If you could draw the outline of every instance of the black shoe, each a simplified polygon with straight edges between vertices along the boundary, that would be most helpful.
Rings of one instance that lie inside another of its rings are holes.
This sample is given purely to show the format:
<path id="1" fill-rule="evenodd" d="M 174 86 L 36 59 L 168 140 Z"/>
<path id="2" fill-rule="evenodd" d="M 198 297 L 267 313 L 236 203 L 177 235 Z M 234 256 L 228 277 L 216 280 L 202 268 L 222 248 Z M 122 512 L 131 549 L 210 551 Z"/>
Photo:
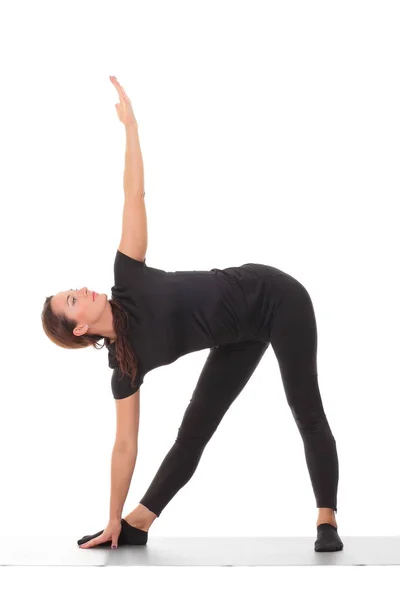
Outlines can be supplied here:
<path id="1" fill-rule="evenodd" d="M 118 546 L 129 545 L 146 545 L 148 538 L 148 532 L 131 526 L 128 522 L 121 518 L 121 532 L 118 541 Z M 101 535 L 104 530 L 102 530 L 95 534 L 85 536 L 76 542 L 79 546 Z M 102 547 L 111 547 L 112 540 L 107 540 L 109 541 L 93 546 L 93 548 Z"/>

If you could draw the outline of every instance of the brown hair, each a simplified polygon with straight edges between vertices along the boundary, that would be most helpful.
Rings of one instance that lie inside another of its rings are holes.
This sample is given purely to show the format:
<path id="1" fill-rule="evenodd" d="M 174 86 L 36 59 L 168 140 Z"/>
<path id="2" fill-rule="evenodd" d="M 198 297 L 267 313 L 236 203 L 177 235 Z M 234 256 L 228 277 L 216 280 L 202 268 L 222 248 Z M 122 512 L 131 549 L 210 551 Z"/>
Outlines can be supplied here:
<path id="1" fill-rule="evenodd" d="M 77 321 L 69 319 L 64 315 L 58 316 L 52 311 L 50 302 L 53 296 L 48 296 L 45 301 L 41 316 L 43 329 L 48 338 L 58 346 L 67 349 L 78 349 L 92 346 L 96 349 L 102 349 L 105 344 L 101 346 L 97 343 L 106 337 L 95 334 L 85 334 L 81 336 L 76 336 L 73 332 L 74 328 L 78 325 Z M 137 359 L 128 342 L 127 337 L 127 324 L 128 318 L 127 314 L 121 306 L 115 299 L 109 300 L 113 316 L 113 327 L 117 336 L 115 343 L 116 358 L 122 373 L 121 380 L 123 375 L 127 375 L 132 377 L 131 382 L 133 387 L 138 370 Z"/>

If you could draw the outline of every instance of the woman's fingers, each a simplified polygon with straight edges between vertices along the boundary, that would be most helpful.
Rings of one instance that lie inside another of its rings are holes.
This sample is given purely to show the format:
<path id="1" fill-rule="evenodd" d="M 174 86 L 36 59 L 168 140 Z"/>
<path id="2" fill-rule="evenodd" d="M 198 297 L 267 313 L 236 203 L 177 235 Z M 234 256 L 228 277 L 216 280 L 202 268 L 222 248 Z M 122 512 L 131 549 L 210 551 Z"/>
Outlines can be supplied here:
<path id="1" fill-rule="evenodd" d="M 120 98 L 122 94 L 121 93 L 120 87 L 117 81 L 114 77 L 110 77 L 110 79 L 116 89 L 117 89 L 118 93 L 120 96 Z"/>
<path id="2" fill-rule="evenodd" d="M 107 540 L 104 539 L 104 535 L 101 535 L 99 536 L 80 546 L 80 548 L 89 548 L 102 542 Z"/>
<path id="3" fill-rule="evenodd" d="M 129 101 L 129 99 L 125 91 L 114 76 L 109 77 L 116 88 L 120 96 L 120 98 L 122 98 Z"/>

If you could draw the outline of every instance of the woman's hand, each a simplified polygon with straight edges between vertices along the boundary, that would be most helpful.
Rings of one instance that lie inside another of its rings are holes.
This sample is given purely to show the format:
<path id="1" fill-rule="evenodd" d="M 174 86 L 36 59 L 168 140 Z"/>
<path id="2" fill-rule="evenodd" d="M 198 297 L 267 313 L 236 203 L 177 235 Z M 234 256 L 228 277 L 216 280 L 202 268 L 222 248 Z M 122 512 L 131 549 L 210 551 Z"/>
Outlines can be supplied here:
<path id="1" fill-rule="evenodd" d="M 120 103 L 116 104 L 117 113 L 120 120 L 125 126 L 133 125 L 137 127 L 137 123 L 131 104 L 130 100 L 123 88 L 114 76 L 110 76 L 111 81 L 117 90 L 119 95 Z"/>
<path id="2" fill-rule="evenodd" d="M 110 519 L 108 524 L 106 528 L 101 535 L 79 546 L 81 548 L 86 549 L 111 540 L 111 546 L 118 547 L 118 541 L 122 528 L 120 519 Z"/>

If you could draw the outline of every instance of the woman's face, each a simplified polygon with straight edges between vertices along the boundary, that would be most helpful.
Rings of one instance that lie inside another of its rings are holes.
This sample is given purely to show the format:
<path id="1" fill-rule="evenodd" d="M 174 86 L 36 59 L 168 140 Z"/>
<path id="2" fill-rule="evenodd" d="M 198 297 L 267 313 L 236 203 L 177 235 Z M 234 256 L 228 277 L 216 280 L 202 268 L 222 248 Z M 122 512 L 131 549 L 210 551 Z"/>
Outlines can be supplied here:
<path id="1" fill-rule="evenodd" d="M 58 315 L 64 315 L 69 318 L 77 321 L 77 326 L 74 330 L 74 335 L 81 335 L 85 334 L 90 326 L 101 321 L 108 301 L 106 293 L 98 294 L 89 290 L 85 287 L 78 290 L 72 290 L 62 291 L 54 295 L 51 301 L 51 307 L 54 313 Z"/>

